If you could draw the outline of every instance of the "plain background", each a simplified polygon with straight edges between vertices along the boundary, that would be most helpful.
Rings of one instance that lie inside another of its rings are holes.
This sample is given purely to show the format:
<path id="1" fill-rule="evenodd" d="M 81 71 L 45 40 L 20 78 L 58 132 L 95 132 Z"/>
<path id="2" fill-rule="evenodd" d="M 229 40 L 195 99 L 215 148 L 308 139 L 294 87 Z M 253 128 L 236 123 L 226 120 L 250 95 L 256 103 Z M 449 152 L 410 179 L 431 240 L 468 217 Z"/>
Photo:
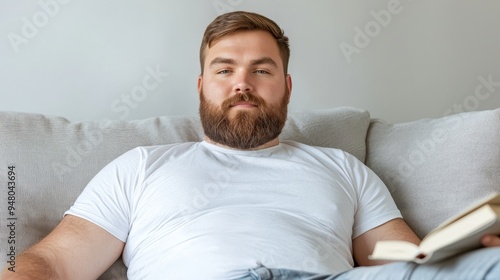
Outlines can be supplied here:
<path id="1" fill-rule="evenodd" d="M 289 71 L 294 81 L 290 111 L 352 106 L 369 110 L 372 116 L 392 122 L 402 122 L 466 111 L 500 108 L 500 1 L 433 0 L 413 1 L 409 0 L 337 1 L 328 0 L 302 1 L 278 0 L 198 0 L 183 1 L 161 0 L 126 1 L 122 0 L 55 0 L 21 1 L 0 1 L 0 110 L 39 113 L 62 116 L 74 121 L 104 119 L 138 119 L 162 115 L 197 115 L 198 105 L 196 82 L 200 71 L 198 55 L 201 38 L 207 24 L 219 14 L 235 10 L 244 10 L 258 12 L 275 20 L 290 38 L 292 54 Z M 155 71 L 162 72 L 154 80 L 150 73 Z"/>

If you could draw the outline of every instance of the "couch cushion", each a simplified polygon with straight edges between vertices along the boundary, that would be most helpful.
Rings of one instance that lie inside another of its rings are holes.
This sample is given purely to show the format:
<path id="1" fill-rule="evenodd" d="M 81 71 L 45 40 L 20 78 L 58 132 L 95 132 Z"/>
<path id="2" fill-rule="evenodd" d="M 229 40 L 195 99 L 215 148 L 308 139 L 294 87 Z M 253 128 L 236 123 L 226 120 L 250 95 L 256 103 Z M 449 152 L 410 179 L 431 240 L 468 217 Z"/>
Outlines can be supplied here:
<path id="1" fill-rule="evenodd" d="M 291 113 L 283 130 L 280 138 L 284 141 L 288 139 L 314 146 L 329 147 L 338 148 L 348 152 L 356 157 L 361 161 L 364 162 L 366 154 L 366 149 L 365 142 L 368 128 L 370 121 L 370 116 L 367 111 L 359 109 L 346 107 L 311 111 L 295 112 Z"/>
<path id="2" fill-rule="evenodd" d="M 366 164 L 379 175 L 387 185 L 404 217 L 417 234 L 422 237 L 446 219 L 460 211 L 475 201 L 494 191 L 500 191 L 500 109 L 490 111 L 468 112 L 435 119 L 424 119 L 408 123 L 392 124 L 377 120 L 372 120 L 367 139 L 367 155 Z"/>
<path id="3" fill-rule="evenodd" d="M 202 130 L 197 117 L 159 117 L 133 121 L 98 121 L 72 122 L 60 117 L 35 114 L 0 112 L 0 186 L 8 186 L 8 167 L 13 165 L 15 173 L 15 210 L 12 217 L 17 218 L 15 232 L 16 254 L 43 237 L 59 222 L 63 214 L 71 205 L 89 181 L 102 167 L 121 154 L 136 146 L 152 145 L 201 140 L 203 136 Z M 365 140 L 370 118 L 366 111 L 353 108 L 337 108 L 327 110 L 291 113 L 282 135 L 282 139 L 291 139 L 314 145 L 339 148 L 351 153 L 363 161 L 365 157 Z M 101 279 L 125 279 L 126 270 L 119 260 Z M 7 211 L 8 193 L 5 189 L 0 194 L 0 200 L 3 205 L 0 209 L 0 219 L 5 222 L 9 216 Z M 5 247 L 11 232 L 4 225 L 0 230 L 0 239 Z M 5 264 L 8 258 L 7 254 L 0 254 L 0 263 Z"/>

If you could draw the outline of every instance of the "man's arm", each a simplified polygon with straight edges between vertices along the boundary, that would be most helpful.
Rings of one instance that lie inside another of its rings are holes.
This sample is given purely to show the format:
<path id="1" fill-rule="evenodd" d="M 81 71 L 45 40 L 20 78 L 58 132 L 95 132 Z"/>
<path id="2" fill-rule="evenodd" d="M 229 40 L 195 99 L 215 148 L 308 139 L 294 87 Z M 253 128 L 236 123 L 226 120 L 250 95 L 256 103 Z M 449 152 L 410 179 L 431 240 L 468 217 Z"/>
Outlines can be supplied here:
<path id="1" fill-rule="evenodd" d="M 402 240 L 411 242 L 416 244 L 420 244 L 420 240 L 403 219 L 398 218 L 389 221 L 364 233 L 353 240 L 353 251 L 354 257 L 358 265 L 363 266 L 375 265 L 387 263 L 387 261 L 381 261 L 369 260 L 368 257 L 373 251 L 376 242 L 380 240 Z"/>
<path id="2" fill-rule="evenodd" d="M 86 220 L 70 215 L 66 215 L 62 220 L 60 224 L 46 237 L 18 256 L 16 260 L 16 265 L 15 272 L 4 270 L 1 279 L 96 279 L 109 267 L 117 260 L 123 251 L 124 243 L 100 227 Z"/>

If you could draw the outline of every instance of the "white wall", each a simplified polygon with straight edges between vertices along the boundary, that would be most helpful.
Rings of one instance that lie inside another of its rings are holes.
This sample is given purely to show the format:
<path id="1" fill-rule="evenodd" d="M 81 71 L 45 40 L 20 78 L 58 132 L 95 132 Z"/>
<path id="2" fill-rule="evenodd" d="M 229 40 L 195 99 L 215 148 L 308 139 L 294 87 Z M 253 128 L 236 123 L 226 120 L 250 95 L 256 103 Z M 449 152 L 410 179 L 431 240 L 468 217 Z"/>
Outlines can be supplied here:
<path id="1" fill-rule="evenodd" d="M 348 105 L 368 109 L 373 116 L 392 121 L 409 121 L 424 117 L 437 117 L 453 112 L 500 108 L 500 1 L 405 0 L 343 1 L 319 0 L 314 1 L 264 0 L 192 0 L 188 1 L 156 0 L 131 1 L 107 0 L 40 0 L 36 1 L 0 1 L 0 110 L 32 112 L 63 116 L 75 121 L 89 119 L 135 119 L 161 115 L 196 115 L 198 107 L 196 80 L 199 73 L 198 51 L 202 34 L 207 24 L 220 13 L 232 10 L 245 10 L 259 12 L 272 18 L 284 28 L 291 41 L 292 56 L 289 69 L 294 81 L 293 98 L 290 110 L 318 109 Z M 152 72 L 158 72 L 156 79 L 149 79 Z"/>

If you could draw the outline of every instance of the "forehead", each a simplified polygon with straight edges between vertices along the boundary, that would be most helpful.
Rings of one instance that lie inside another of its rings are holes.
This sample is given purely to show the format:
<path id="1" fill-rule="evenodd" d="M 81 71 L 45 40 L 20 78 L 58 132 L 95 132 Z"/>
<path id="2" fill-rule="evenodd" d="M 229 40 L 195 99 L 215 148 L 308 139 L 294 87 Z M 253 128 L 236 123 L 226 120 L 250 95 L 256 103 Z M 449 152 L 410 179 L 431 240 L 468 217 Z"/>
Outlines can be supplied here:
<path id="1" fill-rule="evenodd" d="M 277 42 L 271 34 L 267 32 L 258 30 L 260 31 L 242 31 L 227 35 L 212 43 L 210 47 L 207 46 L 205 50 L 205 67 L 216 57 L 226 57 L 242 61 L 247 60 L 252 60 L 263 57 L 270 57 L 275 60 L 278 64 L 282 64 L 279 48 Z"/>

